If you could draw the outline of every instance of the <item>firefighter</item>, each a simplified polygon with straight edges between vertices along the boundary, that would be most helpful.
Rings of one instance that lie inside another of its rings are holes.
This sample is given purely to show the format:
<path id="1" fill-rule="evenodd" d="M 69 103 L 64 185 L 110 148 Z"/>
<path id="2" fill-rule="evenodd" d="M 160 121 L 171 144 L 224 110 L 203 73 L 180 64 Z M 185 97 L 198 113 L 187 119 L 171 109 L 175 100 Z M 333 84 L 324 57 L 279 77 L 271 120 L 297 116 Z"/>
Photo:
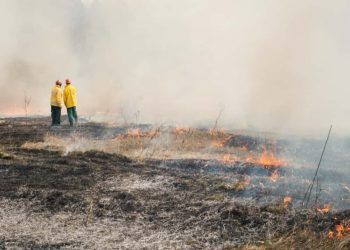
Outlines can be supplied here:
<path id="1" fill-rule="evenodd" d="M 71 126 L 76 125 L 78 121 L 78 119 L 76 107 L 77 106 L 76 89 L 71 83 L 69 79 L 66 79 L 66 85 L 63 93 L 63 97 L 65 105 L 67 109 L 67 113 L 70 125 Z"/>
<path id="2" fill-rule="evenodd" d="M 61 117 L 62 99 L 62 95 L 63 95 L 61 87 L 62 83 L 58 80 L 57 80 L 54 87 L 52 88 L 51 95 L 51 110 L 52 126 L 59 126 L 60 124 Z"/>

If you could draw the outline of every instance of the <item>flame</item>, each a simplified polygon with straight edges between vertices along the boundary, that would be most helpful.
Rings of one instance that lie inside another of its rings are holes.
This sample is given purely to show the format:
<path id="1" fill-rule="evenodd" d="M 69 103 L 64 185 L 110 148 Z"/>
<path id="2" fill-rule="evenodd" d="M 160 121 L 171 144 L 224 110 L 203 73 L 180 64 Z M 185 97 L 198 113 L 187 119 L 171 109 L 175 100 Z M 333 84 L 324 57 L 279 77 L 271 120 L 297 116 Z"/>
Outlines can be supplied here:
<path id="1" fill-rule="evenodd" d="M 212 144 L 213 147 L 221 148 L 225 146 L 224 145 L 223 142 L 215 141 L 213 141 Z"/>
<path id="2" fill-rule="evenodd" d="M 229 154 L 225 154 L 223 157 L 223 162 L 228 163 L 230 162 L 230 155 Z"/>
<path id="3" fill-rule="evenodd" d="M 152 129 L 144 133 L 143 135 L 147 137 L 153 138 L 158 135 L 160 134 L 160 130 L 159 128 L 157 129 Z"/>
<path id="4" fill-rule="evenodd" d="M 286 161 L 284 159 L 280 159 L 276 157 L 272 151 L 270 151 L 264 150 L 260 156 L 258 157 L 257 157 L 253 155 L 248 155 L 246 158 L 246 162 L 248 162 L 254 164 L 262 165 L 266 168 L 268 168 L 272 166 L 276 166 L 277 167 L 284 166 L 288 165 Z M 246 148 L 242 148 L 242 150 L 249 150 Z"/>
<path id="5" fill-rule="evenodd" d="M 290 196 L 285 196 L 283 200 L 284 207 L 287 208 L 292 201 L 292 197 Z"/>
<path id="6" fill-rule="evenodd" d="M 270 177 L 269 177 L 272 182 L 276 182 L 280 177 L 279 173 L 277 169 L 275 169 L 272 173 Z"/>
<path id="7" fill-rule="evenodd" d="M 143 132 L 138 128 L 134 128 L 132 129 L 128 129 L 126 133 L 127 134 L 120 134 L 118 135 L 113 139 L 117 140 L 121 140 L 125 139 L 129 137 L 136 139 L 140 139 L 142 137 L 146 137 L 151 139 L 158 135 L 159 135 L 160 131 L 159 129 L 151 129 L 148 131 Z"/>
<path id="8" fill-rule="evenodd" d="M 246 162 L 253 163 L 255 162 L 253 157 L 252 156 L 248 156 L 246 159 Z"/>
<path id="9" fill-rule="evenodd" d="M 128 136 L 135 137 L 139 137 L 141 136 L 141 132 L 140 129 L 136 128 L 137 129 L 128 129 L 127 134 Z"/>
<path id="10" fill-rule="evenodd" d="M 345 229 L 343 225 L 341 224 L 337 225 L 336 224 L 337 237 L 340 241 L 343 237 L 343 236 Z"/>
<path id="11" fill-rule="evenodd" d="M 317 208 L 317 211 L 321 213 L 326 213 L 330 212 L 332 208 L 331 204 L 325 204 L 323 208 Z"/>
<path id="12" fill-rule="evenodd" d="M 177 127 L 175 128 L 174 128 L 172 132 L 175 134 L 183 134 L 189 132 L 189 130 L 190 129 L 181 127 Z"/>
<path id="13" fill-rule="evenodd" d="M 275 157 L 275 156 L 271 151 L 267 151 L 265 150 L 261 155 L 259 161 L 259 162 L 261 165 L 270 166 L 279 166 L 286 165 L 286 163 L 283 159 L 279 159 Z"/>
<path id="14" fill-rule="evenodd" d="M 334 237 L 334 232 L 333 231 L 329 231 L 328 233 L 328 237 L 329 239 L 333 239 Z"/>
<path id="15" fill-rule="evenodd" d="M 342 240 L 344 237 L 345 236 L 349 236 L 350 234 L 350 226 L 346 227 L 341 223 L 335 226 L 335 231 L 330 230 L 328 233 L 328 237 L 329 239 L 333 239 L 335 235 L 335 234 L 336 231 L 336 236 L 338 240 Z"/>

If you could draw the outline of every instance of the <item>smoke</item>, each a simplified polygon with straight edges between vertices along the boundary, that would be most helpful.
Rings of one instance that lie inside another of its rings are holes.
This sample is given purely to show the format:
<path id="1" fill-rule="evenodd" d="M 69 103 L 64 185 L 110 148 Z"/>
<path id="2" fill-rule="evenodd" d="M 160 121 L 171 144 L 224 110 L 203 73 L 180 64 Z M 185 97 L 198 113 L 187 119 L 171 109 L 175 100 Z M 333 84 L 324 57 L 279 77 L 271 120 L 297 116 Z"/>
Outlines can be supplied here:
<path id="1" fill-rule="evenodd" d="M 323 0 L 290 1 L 228 0 L 215 1 L 205 0 L 151 0 L 147 1 L 125 0 L 0 0 L 0 24 L 2 35 L 0 42 L 0 99 L 0 114 L 15 113 L 23 109 L 24 92 L 32 97 L 31 108 L 34 114 L 48 114 L 50 89 L 56 80 L 70 78 L 79 91 L 79 114 L 100 115 L 117 119 L 133 119 L 136 115 L 141 122 L 163 123 L 198 124 L 213 125 L 221 109 L 220 125 L 232 128 L 252 128 L 268 131 L 297 132 L 324 132 L 332 122 L 339 133 L 348 133 L 350 125 L 347 97 L 350 89 L 347 65 L 350 54 L 350 34 L 347 27 L 350 2 L 343 0 L 335 2 Z"/>

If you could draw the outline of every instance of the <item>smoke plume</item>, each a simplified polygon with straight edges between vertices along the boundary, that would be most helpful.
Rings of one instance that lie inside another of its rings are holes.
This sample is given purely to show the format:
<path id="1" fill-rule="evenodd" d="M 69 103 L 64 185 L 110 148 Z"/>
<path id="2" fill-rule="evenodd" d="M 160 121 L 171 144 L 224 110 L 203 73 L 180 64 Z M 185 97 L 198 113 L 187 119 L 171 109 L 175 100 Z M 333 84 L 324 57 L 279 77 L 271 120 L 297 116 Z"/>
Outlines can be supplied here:
<path id="1" fill-rule="evenodd" d="M 49 113 L 50 89 L 56 80 L 70 78 L 78 90 L 78 110 L 80 114 L 120 119 L 136 120 L 140 122 L 213 125 L 221 109 L 220 125 L 232 128 L 254 128 L 267 131 L 300 132 L 324 132 L 332 122 L 339 133 L 348 133 L 350 126 L 350 106 L 347 102 L 350 85 L 347 71 L 350 53 L 350 33 L 348 29 L 350 2 L 345 0 L 333 1 L 319 0 L 288 1 L 230 0 L 151 0 L 145 1 L 121 0 L 0 0 L 0 24 L 2 35 L 0 41 L 0 115 L 14 115 L 23 113 L 24 95 L 31 96 L 31 113 L 45 115 Z"/>

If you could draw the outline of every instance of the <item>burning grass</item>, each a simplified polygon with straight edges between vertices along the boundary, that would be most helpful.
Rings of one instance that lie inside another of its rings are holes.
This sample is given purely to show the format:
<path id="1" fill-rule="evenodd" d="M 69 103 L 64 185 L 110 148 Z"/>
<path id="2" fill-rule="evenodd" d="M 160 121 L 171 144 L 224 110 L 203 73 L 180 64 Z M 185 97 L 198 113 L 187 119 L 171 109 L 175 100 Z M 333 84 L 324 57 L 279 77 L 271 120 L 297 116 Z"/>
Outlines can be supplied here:
<path id="1" fill-rule="evenodd" d="M 318 203 L 319 211 L 300 209 L 298 204 L 308 183 L 303 173 L 293 169 L 290 162 L 286 162 L 276 144 L 261 145 L 259 139 L 252 150 L 245 144 L 247 137 L 235 138 L 235 146 L 230 145 L 233 135 L 227 132 L 187 128 L 154 128 L 148 127 L 118 128 L 107 128 L 98 124 L 82 124 L 78 130 L 49 130 L 42 121 L 28 121 L 32 130 L 15 121 L 7 121 L 1 124 L 1 139 L 4 155 L 8 154 L 12 157 L 0 157 L 0 247 L 15 248 L 62 248 L 69 249 L 86 248 L 97 249 L 101 248 L 150 249 L 279 249 L 292 248 L 349 249 L 349 210 L 339 209 L 339 205 L 346 205 L 347 181 L 338 182 L 345 200 L 337 201 L 334 195 L 339 189 L 324 191 Z M 331 210 L 327 204 L 333 205 Z"/>
<path id="2" fill-rule="evenodd" d="M 341 249 L 345 250 L 350 248 L 350 238 L 345 238 L 341 240 L 328 239 L 323 236 L 321 241 L 320 236 L 316 233 L 308 229 L 300 230 L 296 230 L 288 235 L 280 238 L 264 242 L 258 245 L 251 245 L 245 246 L 238 249 L 247 250 L 259 250 L 290 249 Z"/>
<path id="3" fill-rule="evenodd" d="M 88 138 L 78 133 L 68 137 L 61 137 L 50 134 L 46 135 L 43 142 L 36 143 L 28 142 L 23 145 L 24 148 L 51 149 L 59 150 L 66 153 L 77 151 L 99 150 L 111 153 L 119 153 L 139 160 L 150 159 L 215 159 L 226 164 L 233 164 L 236 162 L 246 162 L 267 167 L 274 166 L 284 166 L 288 165 L 286 160 L 278 156 L 272 151 L 266 149 L 259 151 L 249 151 L 247 147 L 225 147 L 225 142 L 233 136 L 226 132 L 218 132 L 214 133 L 210 130 L 189 128 L 149 128 L 145 130 L 138 128 L 129 128 L 123 133 L 118 134 L 111 138 L 100 139 Z"/>

